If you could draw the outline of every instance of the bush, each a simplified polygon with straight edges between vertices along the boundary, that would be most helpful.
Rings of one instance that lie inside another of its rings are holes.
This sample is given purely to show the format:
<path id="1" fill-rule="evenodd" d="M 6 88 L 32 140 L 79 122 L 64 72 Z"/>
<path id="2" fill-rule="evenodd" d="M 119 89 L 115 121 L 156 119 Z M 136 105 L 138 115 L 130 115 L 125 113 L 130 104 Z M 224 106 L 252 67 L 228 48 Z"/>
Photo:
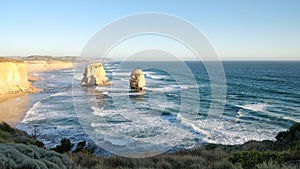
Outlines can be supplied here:
<path id="1" fill-rule="evenodd" d="M 64 138 L 64 139 L 61 140 L 61 145 L 59 145 L 52 149 L 53 150 L 57 152 L 63 154 L 61 153 L 65 153 L 71 151 L 71 150 L 73 146 L 73 145 L 69 139 Z"/>
<path id="2" fill-rule="evenodd" d="M 68 155 L 73 162 L 74 167 L 72 168 L 88 168 L 86 169 L 100 168 L 98 167 L 102 162 L 100 157 L 97 157 L 92 154 L 88 152 L 80 151 L 81 152 L 73 153 L 69 153 Z"/>
<path id="3" fill-rule="evenodd" d="M 77 143 L 77 146 L 74 152 L 75 153 L 82 151 L 87 151 L 86 148 L 87 150 L 86 145 L 86 141 L 82 141 L 82 142 Z"/>
<path id="4" fill-rule="evenodd" d="M 71 169 L 71 162 L 66 156 L 59 154 L 55 152 L 46 150 L 33 145 L 15 144 L 0 144 L 0 150 L 1 148 L 0 157 L 0 168 L 6 168 L 27 169 L 25 168 L 32 169 L 49 169 L 47 168 L 56 169 Z"/>
<path id="5" fill-rule="evenodd" d="M 283 161 L 283 159 L 279 153 L 271 151 L 260 152 L 256 151 L 243 151 L 234 153 L 233 154 L 229 159 L 231 162 L 235 163 L 239 163 L 241 164 L 243 168 L 253 168 L 255 165 L 260 164 L 264 162 L 275 161 L 282 163 Z"/>
<path id="6" fill-rule="evenodd" d="M 245 143 L 241 146 L 241 149 L 245 151 L 250 151 L 252 150 L 261 151 L 274 150 L 274 142 L 269 140 L 257 141 L 256 141 L 252 140 L 254 141 L 249 141 Z"/>
<path id="7" fill-rule="evenodd" d="M 15 129 L 11 127 L 6 123 L 2 122 L 4 123 L 0 123 L 0 143 L 19 143 L 28 144 L 26 145 L 32 144 L 36 145 L 40 147 L 43 147 L 44 145 L 42 142 L 38 141 L 35 139 L 29 136 L 28 136 L 26 132 Z"/>
<path id="8" fill-rule="evenodd" d="M 214 164 L 214 169 L 235 169 L 236 168 L 233 163 L 230 163 L 232 162 L 225 160 L 223 160 L 219 162 L 216 162 L 215 166 Z"/>
<path id="9" fill-rule="evenodd" d="M 282 169 L 282 167 L 278 164 L 271 161 L 269 162 L 264 162 L 261 164 L 256 165 L 256 168 L 259 169 Z"/>
<path id="10" fill-rule="evenodd" d="M 172 165 L 168 162 L 164 160 L 163 160 L 159 162 L 158 162 L 155 168 L 160 169 L 171 169 L 172 167 Z"/>
<path id="11" fill-rule="evenodd" d="M 297 141 L 300 141 L 300 123 L 295 123 L 294 125 L 290 127 L 288 131 L 286 131 L 278 133 L 276 137 L 277 141 L 277 142 L 286 143 L 293 143 Z"/>

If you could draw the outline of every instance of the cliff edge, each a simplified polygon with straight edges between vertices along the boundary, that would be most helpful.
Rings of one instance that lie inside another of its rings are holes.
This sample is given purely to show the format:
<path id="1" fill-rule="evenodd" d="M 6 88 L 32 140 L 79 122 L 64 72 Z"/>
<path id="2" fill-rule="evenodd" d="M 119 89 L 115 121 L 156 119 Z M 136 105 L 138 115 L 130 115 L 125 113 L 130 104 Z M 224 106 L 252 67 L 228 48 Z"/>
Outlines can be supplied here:
<path id="1" fill-rule="evenodd" d="M 33 88 L 28 80 L 28 74 L 27 76 L 28 69 L 27 64 L 21 61 L 20 61 L 13 59 L 4 58 L 0 58 L 0 73 L 1 71 L 0 78 L 0 94 L 6 94 L 25 93 L 29 93 L 34 91 L 35 89 Z"/>

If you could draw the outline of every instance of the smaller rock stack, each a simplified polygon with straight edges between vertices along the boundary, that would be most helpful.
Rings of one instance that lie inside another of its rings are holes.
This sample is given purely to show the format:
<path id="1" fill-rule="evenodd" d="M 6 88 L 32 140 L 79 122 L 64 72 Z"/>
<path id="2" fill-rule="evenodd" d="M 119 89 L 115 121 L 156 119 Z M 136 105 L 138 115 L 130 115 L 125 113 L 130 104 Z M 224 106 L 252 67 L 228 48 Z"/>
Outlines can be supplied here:
<path id="1" fill-rule="evenodd" d="M 129 81 L 130 83 L 130 87 L 131 89 L 142 90 L 143 88 L 146 84 L 144 74 L 141 69 L 137 69 L 131 72 L 131 77 L 130 75 L 131 79 Z"/>
<path id="2" fill-rule="evenodd" d="M 92 63 L 85 68 L 84 77 L 83 77 L 81 85 L 84 86 L 105 86 L 110 85 L 108 77 L 107 78 L 106 73 L 102 64 L 100 63 Z"/>

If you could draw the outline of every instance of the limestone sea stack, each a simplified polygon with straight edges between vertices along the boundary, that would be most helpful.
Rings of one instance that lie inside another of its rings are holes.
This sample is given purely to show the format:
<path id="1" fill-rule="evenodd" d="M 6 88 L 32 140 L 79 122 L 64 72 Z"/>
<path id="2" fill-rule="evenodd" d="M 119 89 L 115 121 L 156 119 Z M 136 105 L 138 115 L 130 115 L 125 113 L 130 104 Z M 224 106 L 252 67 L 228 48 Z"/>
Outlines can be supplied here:
<path id="1" fill-rule="evenodd" d="M 131 72 L 131 79 L 129 80 L 130 84 L 130 87 L 131 89 L 142 90 L 143 86 L 144 88 L 146 84 L 144 74 L 141 69 L 137 69 Z"/>
<path id="2" fill-rule="evenodd" d="M 81 85 L 84 86 L 105 86 L 110 85 L 108 77 L 107 78 L 106 73 L 102 64 L 100 63 L 92 63 L 85 68 L 84 77 L 83 77 Z"/>

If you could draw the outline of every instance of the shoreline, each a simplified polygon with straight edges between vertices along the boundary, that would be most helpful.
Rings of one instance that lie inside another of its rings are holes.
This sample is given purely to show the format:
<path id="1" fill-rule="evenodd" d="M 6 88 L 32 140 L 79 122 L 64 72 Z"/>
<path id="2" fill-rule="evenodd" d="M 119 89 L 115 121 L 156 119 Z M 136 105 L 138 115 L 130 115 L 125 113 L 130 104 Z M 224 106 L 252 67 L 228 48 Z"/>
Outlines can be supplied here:
<path id="1" fill-rule="evenodd" d="M 39 78 L 41 77 L 35 76 L 31 73 L 29 73 L 28 76 L 28 80 L 30 84 L 31 88 L 31 89 L 26 92 L 14 93 L 1 94 L 0 97 L 0 122 L 5 122 L 14 128 L 21 122 L 30 108 L 30 95 L 34 93 L 41 92 L 42 90 L 43 89 L 36 88 L 32 83 L 41 79 Z"/>
<path id="2" fill-rule="evenodd" d="M 29 98 L 31 93 L 19 93 L 17 94 L 6 94 L 0 95 L 0 122 L 5 122 L 14 128 L 22 121 L 26 114 L 29 109 Z"/>
<path id="3" fill-rule="evenodd" d="M 42 80 L 39 76 L 35 76 L 34 73 L 39 72 L 44 72 L 57 70 L 58 69 L 52 69 L 54 70 L 36 71 L 28 72 L 28 80 L 30 84 L 31 88 L 31 89 L 26 92 L 14 93 L 1 94 L 0 97 L 0 123 L 4 122 L 10 125 L 11 127 L 16 128 L 17 125 L 23 120 L 27 113 L 30 108 L 30 95 L 36 93 L 43 91 L 43 89 L 37 88 L 32 84 L 36 81 Z M 58 70 L 63 70 L 64 69 L 60 69 Z"/>

